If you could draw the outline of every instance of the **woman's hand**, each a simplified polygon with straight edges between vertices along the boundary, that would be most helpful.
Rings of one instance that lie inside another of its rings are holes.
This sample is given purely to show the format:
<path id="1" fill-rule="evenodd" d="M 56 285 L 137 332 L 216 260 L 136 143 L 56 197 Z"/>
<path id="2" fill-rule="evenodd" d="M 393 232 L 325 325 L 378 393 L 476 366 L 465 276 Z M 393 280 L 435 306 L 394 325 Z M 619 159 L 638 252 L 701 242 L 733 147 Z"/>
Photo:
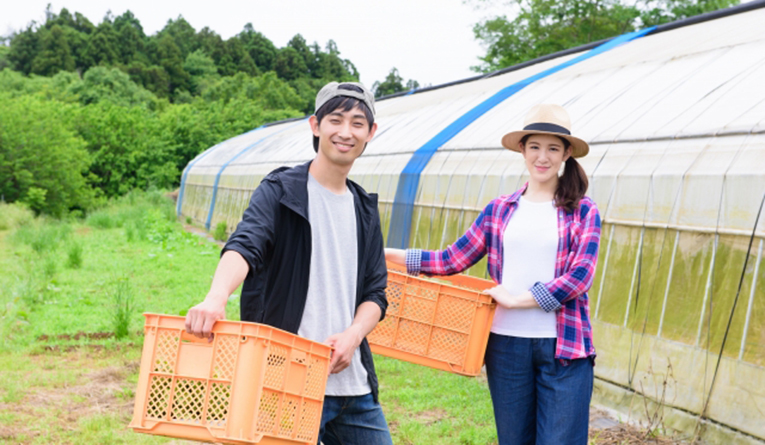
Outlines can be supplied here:
<path id="1" fill-rule="evenodd" d="M 504 286 L 500 285 L 486 291 L 486 293 L 492 297 L 499 305 L 509 309 L 535 308 L 539 308 L 539 304 L 538 304 L 530 291 L 527 291 L 520 295 L 511 295 Z"/>
<path id="2" fill-rule="evenodd" d="M 499 305 L 509 309 L 513 308 L 514 298 L 506 289 L 504 286 L 500 285 L 493 288 L 487 290 L 486 293 L 492 297 Z"/>

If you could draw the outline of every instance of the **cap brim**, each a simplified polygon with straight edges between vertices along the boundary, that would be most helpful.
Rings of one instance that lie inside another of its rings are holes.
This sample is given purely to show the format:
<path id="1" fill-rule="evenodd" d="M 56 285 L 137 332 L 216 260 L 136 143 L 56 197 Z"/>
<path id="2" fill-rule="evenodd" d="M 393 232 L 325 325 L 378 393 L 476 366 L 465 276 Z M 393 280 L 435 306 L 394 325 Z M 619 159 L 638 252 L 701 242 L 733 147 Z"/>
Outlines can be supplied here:
<path id="1" fill-rule="evenodd" d="M 533 131 L 516 131 L 505 134 L 501 141 L 503 146 L 508 149 L 513 151 L 520 152 L 520 146 L 519 146 L 521 139 L 527 135 L 538 134 L 545 134 L 555 136 L 566 139 L 571 144 L 572 152 L 572 157 L 577 158 L 582 157 L 587 155 L 589 151 L 589 145 L 584 141 L 576 137 L 560 133 L 548 132 L 535 130 Z"/>

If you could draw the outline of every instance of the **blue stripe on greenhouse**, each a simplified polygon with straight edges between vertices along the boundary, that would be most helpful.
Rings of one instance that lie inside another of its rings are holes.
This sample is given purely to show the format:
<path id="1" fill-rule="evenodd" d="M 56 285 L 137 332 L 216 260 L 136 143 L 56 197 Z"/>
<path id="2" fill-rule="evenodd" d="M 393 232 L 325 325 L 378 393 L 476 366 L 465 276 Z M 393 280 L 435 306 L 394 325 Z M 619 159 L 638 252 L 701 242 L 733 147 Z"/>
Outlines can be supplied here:
<path id="1" fill-rule="evenodd" d="M 216 202 L 218 187 L 221 175 L 228 165 L 245 153 L 269 138 L 285 131 L 288 129 L 305 122 L 308 118 L 305 118 L 293 124 L 260 139 L 243 149 L 221 166 L 219 172 L 217 173 L 213 187 L 213 193 L 205 225 L 206 229 L 210 230 L 211 221 Z"/>
<path id="2" fill-rule="evenodd" d="M 392 211 L 391 221 L 387 241 L 389 247 L 405 248 L 409 247 L 409 238 L 411 229 L 413 209 L 421 173 L 437 150 L 473 122 L 503 101 L 534 82 L 575 64 L 585 60 L 652 32 L 657 27 L 651 27 L 617 37 L 579 56 L 504 88 L 458 118 L 413 153 L 412 157 L 400 174 Z"/>
<path id="3" fill-rule="evenodd" d="M 186 167 L 183 172 L 179 189 L 179 194 L 177 202 L 177 216 L 181 216 L 182 205 L 184 194 L 187 177 L 189 171 L 195 164 L 214 151 L 224 143 L 222 142 L 215 145 L 201 154 L 200 156 L 190 162 Z M 265 127 L 264 126 L 260 126 L 244 134 L 248 134 L 258 130 Z"/>

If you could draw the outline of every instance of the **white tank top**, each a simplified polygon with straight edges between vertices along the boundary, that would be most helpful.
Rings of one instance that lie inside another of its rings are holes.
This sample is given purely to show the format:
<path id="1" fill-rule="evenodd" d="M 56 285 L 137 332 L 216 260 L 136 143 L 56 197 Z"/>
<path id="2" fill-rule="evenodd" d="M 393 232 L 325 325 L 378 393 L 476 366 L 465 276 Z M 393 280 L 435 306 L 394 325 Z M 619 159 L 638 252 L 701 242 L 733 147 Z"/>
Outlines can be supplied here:
<path id="1" fill-rule="evenodd" d="M 527 291 L 537 282 L 545 283 L 554 279 L 558 244 L 558 221 L 557 210 L 552 201 L 538 203 L 532 202 L 521 196 L 518 205 L 507 224 L 503 237 L 502 284 L 512 295 L 519 295 Z M 491 331 L 501 335 L 529 338 L 556 338 L 556 312 L 546 312 L 539 307 L 527 309 L 508 309 L 497 305 Z"/>

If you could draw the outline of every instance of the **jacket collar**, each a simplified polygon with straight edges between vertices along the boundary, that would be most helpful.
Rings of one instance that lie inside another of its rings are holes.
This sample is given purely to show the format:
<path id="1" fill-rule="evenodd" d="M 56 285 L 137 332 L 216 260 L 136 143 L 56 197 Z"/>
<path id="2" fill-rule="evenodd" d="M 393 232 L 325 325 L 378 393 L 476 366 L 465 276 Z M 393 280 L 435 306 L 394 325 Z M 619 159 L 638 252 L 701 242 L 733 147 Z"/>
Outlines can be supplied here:
<path id="1" fill-rule="evenodd" d="M 284 192 L 281 198 L 280 202 L 284 205 L 304 218 L 308 221 L 308 198 L 307 185 L 309 170 L 312 161 L 282 171 L 279 177 Z M 377 194 L 369 194 L 361 187 L 352 181 L 347 179 L 346 183 L 349 189 L 354 196 L 354 200 L 355 206 L 363 218 L 367 220 L 372 217 L 377 206 Z"/>

